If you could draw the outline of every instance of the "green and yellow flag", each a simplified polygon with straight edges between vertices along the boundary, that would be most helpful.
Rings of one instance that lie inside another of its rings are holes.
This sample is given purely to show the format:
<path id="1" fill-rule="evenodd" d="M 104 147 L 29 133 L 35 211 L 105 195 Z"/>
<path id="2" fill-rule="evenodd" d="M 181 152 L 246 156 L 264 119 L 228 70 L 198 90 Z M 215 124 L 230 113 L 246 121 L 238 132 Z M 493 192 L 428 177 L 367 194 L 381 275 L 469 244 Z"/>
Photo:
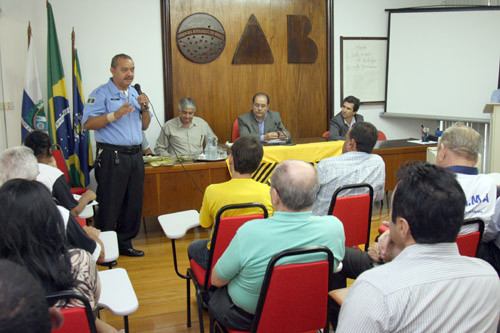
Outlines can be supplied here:
<path id="1" fill-rule="evenodd" d="M 47 0 L 48 35 L 47 40 L 47 67 L 48 111 L 48 123 L 49 133 L 54 144 L 58 145 L 62 151 L 67 166 L 74 164 L 74 160 L 73 137 L 71 115 L 67 94 L 66 86 L 55 24 L 51 5 Z M 68 171 L 72 168 L 68 167 Z"/>

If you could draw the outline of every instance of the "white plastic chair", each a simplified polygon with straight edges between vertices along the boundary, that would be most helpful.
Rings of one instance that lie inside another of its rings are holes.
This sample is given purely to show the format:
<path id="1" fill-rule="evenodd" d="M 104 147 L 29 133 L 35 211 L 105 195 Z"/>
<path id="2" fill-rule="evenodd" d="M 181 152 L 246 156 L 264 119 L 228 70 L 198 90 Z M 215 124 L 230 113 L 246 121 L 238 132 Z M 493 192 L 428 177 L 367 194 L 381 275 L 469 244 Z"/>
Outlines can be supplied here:
<path id="1" fill-rule="evenodd" d="M 104 255 L 105 253 L 104 262 L 106 265 L 107 263 L 110 270 L 112 267 L 112 262 L 116 260 L 119 256 L 119 249 L 118 244 L 117 235 L 115 231 L 102 231 L 99 235 L 99 239 L 101 240 L 104 246 Z"/>
<path id="2" fill-rule="evenodd" d="M 122 268 L 116 268 L 116 269 L 100 271 L 98 272 L 101 285 L 101 292 L 98 304 L 99 308 L 105 308 L 116 315 L 124 317 L 124 322 L 125 332 L 129 332 L 128 316 L 138 309 L 138 301 L 134 290 L 126 270 Z"/>

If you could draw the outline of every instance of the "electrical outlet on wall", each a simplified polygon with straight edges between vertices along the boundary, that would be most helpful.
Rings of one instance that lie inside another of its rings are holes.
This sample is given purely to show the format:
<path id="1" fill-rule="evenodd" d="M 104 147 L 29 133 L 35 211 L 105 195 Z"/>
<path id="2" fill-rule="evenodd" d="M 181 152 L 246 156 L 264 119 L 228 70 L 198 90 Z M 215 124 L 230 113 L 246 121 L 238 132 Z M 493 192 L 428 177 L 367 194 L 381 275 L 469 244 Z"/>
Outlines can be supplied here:
<path id="1" fill-rule="evenodd" d="M 10 101 L 6 101 L 8 102 L 0 102 L 0 108 L 3 109 L 8 110 L 12 110 L 13 108 L 13 103 Z"/>

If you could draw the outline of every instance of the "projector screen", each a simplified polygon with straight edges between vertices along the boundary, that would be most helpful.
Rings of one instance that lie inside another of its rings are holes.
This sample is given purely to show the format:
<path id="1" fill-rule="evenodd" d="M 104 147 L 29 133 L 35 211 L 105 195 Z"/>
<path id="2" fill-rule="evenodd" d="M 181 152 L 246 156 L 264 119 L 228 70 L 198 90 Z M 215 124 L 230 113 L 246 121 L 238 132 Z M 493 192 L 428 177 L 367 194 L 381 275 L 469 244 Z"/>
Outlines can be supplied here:
<path id="1" fill-rule="evenodd" d="M 483 113 L 484 105 L 489 103 L 492 92 L 497 89 L 499 78 L 500 46 L 500 7 L 485 7 L 489 10 L 442 9 L 424 10 L 407 9 L 389 10 L 389 21 L 386 94 L 386 116 L 411 117 L 444 120 L 456 120 L 486 122 L 491 115 Z"/>

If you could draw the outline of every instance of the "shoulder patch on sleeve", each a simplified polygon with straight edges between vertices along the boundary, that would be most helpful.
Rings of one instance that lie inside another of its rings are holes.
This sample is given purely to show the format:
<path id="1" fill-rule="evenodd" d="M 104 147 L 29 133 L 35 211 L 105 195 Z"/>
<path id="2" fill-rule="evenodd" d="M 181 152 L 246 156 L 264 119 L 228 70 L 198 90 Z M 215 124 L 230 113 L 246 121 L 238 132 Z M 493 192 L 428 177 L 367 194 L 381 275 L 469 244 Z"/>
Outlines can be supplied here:
<path id="1" fill-rule="evenodd" d="M 87 104 L 94 104 L 95 102 L 95 98 L 89 97 L 87 101 Z"/>

